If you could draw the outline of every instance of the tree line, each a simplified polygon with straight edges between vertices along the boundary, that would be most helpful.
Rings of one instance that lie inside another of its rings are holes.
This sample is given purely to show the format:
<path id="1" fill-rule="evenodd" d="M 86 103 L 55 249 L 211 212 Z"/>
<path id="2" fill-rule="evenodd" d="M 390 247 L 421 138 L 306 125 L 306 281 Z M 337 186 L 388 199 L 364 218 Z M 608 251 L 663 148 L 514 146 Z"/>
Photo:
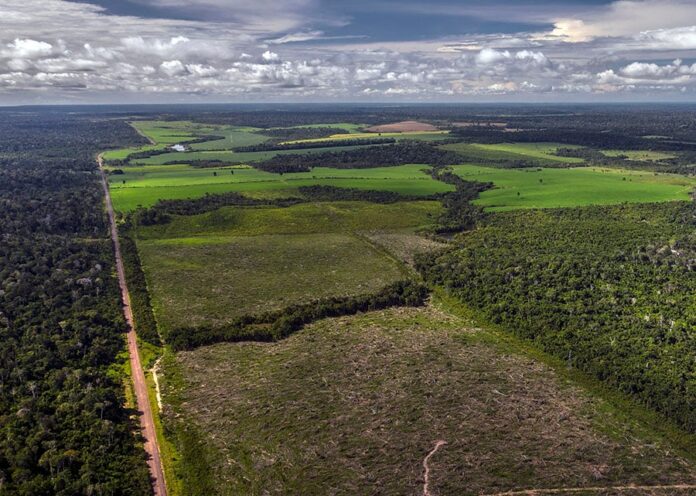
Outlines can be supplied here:
<path id="1" fill-rule="evenodd" d="M 399 306 L 422 306 L 430 293 L 425 285 L 411 280 L 406 280 L 393 283 L 374 293 L 354 296 L 331 297 L 292 305 L 284 309 L 256 315 L 243 316 L 226 325 L 218 326 L 181 327 L 170 330 L 167 336 L 167 342 L 176 351 L 186 350 L 221 342 L 258 341 L 266 342 L 279 340 L 287 337 L 311 322 L 325 318 L 342 316 Z"/>

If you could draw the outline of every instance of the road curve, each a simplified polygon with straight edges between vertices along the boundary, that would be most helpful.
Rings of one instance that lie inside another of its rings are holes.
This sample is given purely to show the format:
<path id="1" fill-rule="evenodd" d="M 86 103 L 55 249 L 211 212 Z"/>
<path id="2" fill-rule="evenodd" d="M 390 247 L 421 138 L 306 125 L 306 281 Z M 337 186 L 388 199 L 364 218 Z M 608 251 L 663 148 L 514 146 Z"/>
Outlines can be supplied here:
<path id="1" fill-rule="evenodd" d="M 127 341 L 137 406 L 140 413 L 140 419 L 142 434 L 144 438 L 144 448 L 148 455 L 148 464 L 150 472 L 155 496 L 166 496 L 167 492 L 164 477 L 152 410 L 149 400 L 145 375 L 139 358 L 136 333 L 133 324 L 133 317 L 122 258 L 112 202 L 104 169 L 102 156 L 100 154 L 97 159 L 101 176 L 113 245 L 117 272 L 121 293 L 124 315 L 128 326 Z"/>

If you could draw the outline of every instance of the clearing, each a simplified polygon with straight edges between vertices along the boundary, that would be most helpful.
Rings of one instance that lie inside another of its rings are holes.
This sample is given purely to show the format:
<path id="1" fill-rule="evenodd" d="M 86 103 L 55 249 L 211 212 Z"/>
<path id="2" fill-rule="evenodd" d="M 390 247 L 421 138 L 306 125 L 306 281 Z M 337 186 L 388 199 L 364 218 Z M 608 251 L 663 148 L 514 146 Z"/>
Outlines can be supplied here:
<path id="1" fill-rule="evenodd" d="M 276 344 L 243 343 L 214 345 L 168 358 L 163 397 L 172 405 L 174 416 L 200 435 L 197 457 L 181 460 L 182 465 L 208 479 L 211 487 L 222 488 L 220 494 L 366 494 L 423 495 L 424 460 L 439 439 L 448 442 L 427 460 L 431 494 L 483 494 L 515 489 L 652 484 L 695 483 L 694 466 L 638 422 L 629 421 L 605 402 L 564 381 L 552 368 L 494 345 L 486 333 L 432 307 L 420 309 L 395 309 L 321 321 Z"/>

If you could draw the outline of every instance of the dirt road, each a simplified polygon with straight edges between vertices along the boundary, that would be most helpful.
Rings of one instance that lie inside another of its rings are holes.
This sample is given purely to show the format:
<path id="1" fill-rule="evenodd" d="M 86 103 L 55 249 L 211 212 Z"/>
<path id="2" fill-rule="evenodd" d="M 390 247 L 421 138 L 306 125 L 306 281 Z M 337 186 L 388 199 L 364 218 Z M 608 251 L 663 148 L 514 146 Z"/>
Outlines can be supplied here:
<path id="1" fill-rule="evenodd" d="M 107 211 L 109 218 L 111 238 L 113 242 L 117 273 L 121 292 L 124 315 L 129 327 L 127 335 L 127 340 L 134 387 L 138 409 L 140 413 L 141 430 L 145 441 L 144 447 L 149 456 L 148 461 L 155 496 L 166 496 L 167 492 L 156 435 L 153 414 L 149 400 L 145 376 L 139 357 L 136 334 L 133 324 L 133 317 L 130 304 L 130 300 L 121 253 L 114 213 L 106 176 L 101 155 L 97 158 L 105 195 Z"/>

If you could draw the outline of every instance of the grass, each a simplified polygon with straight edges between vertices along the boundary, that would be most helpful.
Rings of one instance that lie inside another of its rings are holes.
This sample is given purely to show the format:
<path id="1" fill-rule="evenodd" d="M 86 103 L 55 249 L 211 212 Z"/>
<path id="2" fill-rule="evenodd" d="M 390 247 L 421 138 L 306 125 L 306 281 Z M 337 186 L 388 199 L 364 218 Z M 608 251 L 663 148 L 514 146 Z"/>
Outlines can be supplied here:
<path id="1" fill-rule="evenodd" d="M 328 296 L 339 296 L 372 292 L 400 278 L 402 273 L 398 265 L 392 263 L 360 240 L 347 234 L 333 233 L 296 235 L 271 235 L 209 239 L 199 239 L 200 243 L 189 243 L 184 240 L 144 241 L 139 244 L 152 292 L 157 317 L 166 335 L 167 330 L 185 325 L 221 324 L 239 316 L 284 308 L 291 304 Z"/>
<path id="2" fill-rule="evenodd" d="M 491 211 L 499 211 L 526 208 L 572 207 L 607 204 L 617 204 L 625 202 L 640 203 L 685 200 L 690 198 L 689 194 L 696 185 L 696 179 L 672 174 L 657 174 L 650 172 L 600 168 L 540 169 L 505 169 L 468 165 L 461 165 L 453 168 L 456 173 L 465 179 L 486 182 L 493 182 L 496 188 L 484 192 L 475 203 Z"/>
<path id="3" fill-rule="evenodd" d="M 177 217 L 170 223 L 145 227 L 141 227 L 138 232 L 139 240 L 164 240 L 181 239 L 180 243 L 199 244 L 196 238 L 203 238 L 203 243 L 210 243 L 212 238 L 222 238 L 230 236 L 244 236 L 337 233 L 364 231 L 373 231 L 415 229 L 429 225 L 441 211 L 440 203 L 435 201 L 419 201 L 417 202 L 402 202 L 382 205 L 363 202 L 335 202 L 298 204 L 290 207 L 271 207 L 253 208 L 225 207 L 203 214 Z"/>
<path id="4" fill-rule="evenodd" d="M 625 156 L 628 160 L 637 161 L 652 162 L 665 160 L 675 158 L 678 156 L 672 153 L 643 150 L 602 150 L 603 154 L 608 157 L 616 157 Z"/>
<path id="5" fill-rule="evenodd" d="M 580 164 L 584 162 L 582 158 L 570 157 L 561 157 L 554 154 L 559 147 L 570 148 L 581 148 L 576 146 L 553 143 L 516 143 L 482 144 L 455 143 L 443 145 L 443 149 L 457 152 L 466 157 L 467 161 L 532 161 L 540 165 L 552 165 L 562 163 Z"/>
<path id="6" fill-rule="evenodd" d="M 428 223 L 441 207 L 437 202 L 418 202 L 384 205 L 355 202 L 302 204 L 286 208 L 250 208 L 228 207 L 201 215 L 180 217 L 168 225 L 140 228 L 138 245 L 157 320 L 165 336 L 168 330 L 179 326 L 223 323 L 241 315 L 266 311 L 326 296 L 340 296 L 372 292 L 409 274 L 401 264 L 353 232 L 357 231 L 387 229 L 415 229 Z"/>
<path id="7" fill-rule="evenodd" d="M 276 344 L 220 344 L 180 354 L 166 365 L 177 380 L 164 384 L 165 401 L 176 397 L 180 417 L 199 431 L 215 456 L 206 460 L 209 475 L 224 494 L 414 494 L 422 492 L 422 461 L 438 438 L 448 442 L 429 462 L 432 471 L 431 490 L 436 494 L 477 494 L 523 488 L 575 487 L 635 483 L 691 482 L 695 479 L 694 464 L 678 456 L 657 436 L 646 437 L 641 427 L 625 422 L 607 403 L 564 381 L 551 368 L 532 359 L 503 351 L 463 320 L 430 307 L 423 309 L 397 309 L 321 321 Z M 200 460 L 188 458 L 181 463 L 195 466 Z"/>
<path id="8" fill-rule="evenodd" d="M 224 136 L 224 139 L 207 141 L 202 143 L 196 143 L 191 145 L 191 149 L 196 151 L 211 150 L 224 150 L 236 147 L 256 145 L 267 141 L 269 137 L 254 133 L 259 129 L 254 128 L 240 127 L 222 127 L 213 131 L 214 135 Z"/>
<path id="9" fill-rule="evenodd" d="M 234 191 L 257 196 L 291 196 L 297 187 L 318 184 L 370 190 L 384 190 L 410 195 L 425 196 L 452 190 L 452 186 L 433 179 L 422 171 L 427 167 L 420 165 L 410 165 L 364 169 L 347 169 L 315 168 L 311 172 L 279 174 L 274 174 L 252 169 L 232 169 L 226 168 L 204 169 L 181 165 L 168 166 L 124 167 L 125 174 L 109 176 L 109 181 L 114 207 L 123 212 L 133 210 L 140 205 L 146 207 L 153 206 L 159 199 L 180 199 L 201 197 L 208 193 L 219 193 Z"/>

